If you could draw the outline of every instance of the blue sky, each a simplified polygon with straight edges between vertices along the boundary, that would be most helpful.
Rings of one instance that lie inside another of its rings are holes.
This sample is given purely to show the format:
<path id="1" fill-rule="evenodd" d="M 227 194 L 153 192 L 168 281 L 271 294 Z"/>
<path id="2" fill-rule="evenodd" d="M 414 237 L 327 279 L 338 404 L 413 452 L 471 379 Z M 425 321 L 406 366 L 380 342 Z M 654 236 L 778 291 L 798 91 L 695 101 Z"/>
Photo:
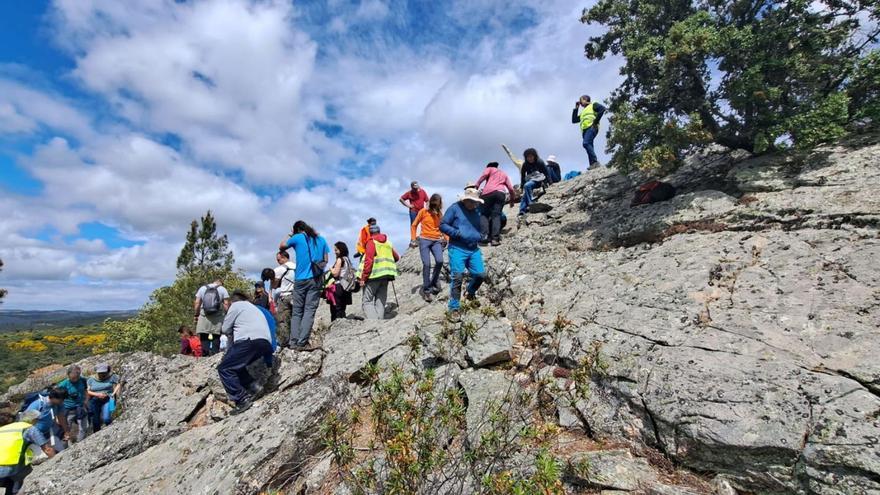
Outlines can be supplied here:
<path id="1" fill-rule="evenodd" d="M 619 82 L 618 61 L 589 62 L 582 55 L 584 42 L 597 28 L 578 23 L 582 5 L 560 0 L 452 0 L 445 2 L 374 0 L 283 1 L 257 0 L 56 0 L 0 3 L 0 212 L 0 257 L 6 262 L 0 284 L 10 290 L 4 309 L 129 309 L 141 306 L 152 290 L 173 280 L 174 264 L 189 222 L 211 208 L 235 250 L 237 266 L 252 274 L 273 263 L 273 249 L 295 219 L 306 219 L 330 240 L 353 241 L 366 216 L 376 216 L 398 246 L 407 243 L 406 212 L 396 201 L 412 178 L 450 200 L 491 161 L 500 161 L 513 173 L 499 146 L 502 141 L 518 151 L 534 145 L 543 155 L 557 154 L 564 169 L 582 169 L 586 161 L 576 128 L 568 122 L 572 102 L 585 91 L 602 101 Z"/>

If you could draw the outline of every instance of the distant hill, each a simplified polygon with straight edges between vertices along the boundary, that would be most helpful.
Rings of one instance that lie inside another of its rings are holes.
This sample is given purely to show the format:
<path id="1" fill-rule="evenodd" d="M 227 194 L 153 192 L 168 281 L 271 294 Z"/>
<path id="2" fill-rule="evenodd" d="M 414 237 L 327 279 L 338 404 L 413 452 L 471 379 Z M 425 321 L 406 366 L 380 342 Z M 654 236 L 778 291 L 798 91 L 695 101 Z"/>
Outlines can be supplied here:
<path id="1" fill-rule="evenodd" d="M 7 332 L 23 330 L 35 330 L 62 327 L 68 327 L 100 323 L 109 318 L 114 319 L 122 319 L 130 317 L 136 314 L 136 310 L 118 311 L 45 311 L 19 310 L 0 310 L 0 332 Z"/>

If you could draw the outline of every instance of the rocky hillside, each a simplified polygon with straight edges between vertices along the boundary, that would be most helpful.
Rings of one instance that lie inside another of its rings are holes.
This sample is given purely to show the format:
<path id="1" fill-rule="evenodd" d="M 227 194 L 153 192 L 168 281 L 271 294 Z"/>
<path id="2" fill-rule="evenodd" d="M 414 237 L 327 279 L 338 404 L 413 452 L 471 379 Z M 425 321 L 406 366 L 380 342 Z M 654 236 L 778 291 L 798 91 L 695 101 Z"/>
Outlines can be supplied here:
<path id="1" fill-rule="evenodd" d="M 549 487 L 569 493 L 803 493 L 836 494 L 880 493 L 880 284 L 880 194 L 880 135 L 866 135 L 803 157 L 751 157 L 718 149 L 705 149 L 667 180 L 679 187 L 679 195 L 666 203 L 628 207 L 637 180 L 602 168 L 553 187 L 541 199 L 542 208 L 508 234 L 502 247 L 485 249 L 492 279 L 482 295 L 482 308 L 470 307 L 461 324 L 446 323 L 442 299 L 429 305 L 417 297 L 420 266 L 415 252 L 406 254 L 396 286 L 401 313 L 388 322 L 340 321 L 319 333 L 322 350 L 306 353 L 283 352 L 273 372 L 259 370 L 268 390 L 245 415 L 230 417 L 214 367 L 218 359 L 165 358 L 146 354 L 110 356 L 128 381 L 124 412 L 115 424 L 38 467 L 27 483 L 27 494 L 111 494 L 350 493 L 379 491 L 401 481 L 398 467 L 425 454 L 436 462 L 419 465 L 422 483 L 397 485 L 397 493 L 503 493 L 516 487 Z M 414 453 L 386 439 L 394 429 L 433 440 Z M 415 404 L 395 423 L 381 422 L 402 404 Z M 411 428 L 405 421 L 424 417 L 429 428 Z M 11 397 L 36 384 L 10 390 Z"/>

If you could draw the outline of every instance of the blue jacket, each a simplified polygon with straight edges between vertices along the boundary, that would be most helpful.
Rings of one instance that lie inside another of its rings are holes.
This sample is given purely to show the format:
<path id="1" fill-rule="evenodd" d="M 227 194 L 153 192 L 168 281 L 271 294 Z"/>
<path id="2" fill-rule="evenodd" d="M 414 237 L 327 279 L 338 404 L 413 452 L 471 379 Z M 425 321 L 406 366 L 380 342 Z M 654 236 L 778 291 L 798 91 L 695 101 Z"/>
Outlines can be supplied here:
<path id="1" fill-rule="evenodd" d="M 449 236 L 451 245 L 463 249 L 470 250 L 474 250 L 478 249 L 481 238 L 480 225 L 480 216 L 479 209 L 469 210 L 463 206 L 461 202 L 457 202 L 448 208 L 441 221 L 440 228 L 441 232 Z"/>

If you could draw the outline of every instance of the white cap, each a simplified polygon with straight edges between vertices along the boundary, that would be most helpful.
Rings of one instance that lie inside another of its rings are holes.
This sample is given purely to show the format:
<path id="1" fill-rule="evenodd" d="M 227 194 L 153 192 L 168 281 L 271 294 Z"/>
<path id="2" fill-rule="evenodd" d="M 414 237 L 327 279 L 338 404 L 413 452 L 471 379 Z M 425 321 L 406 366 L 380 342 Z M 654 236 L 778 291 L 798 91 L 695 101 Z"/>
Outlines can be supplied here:
<path id="1" fill-rule="evenodd" d="M 550 155 L 547 159 L 547 161 L 554 162 L 554 163 L 558 163 L 555 155 Z"/>

